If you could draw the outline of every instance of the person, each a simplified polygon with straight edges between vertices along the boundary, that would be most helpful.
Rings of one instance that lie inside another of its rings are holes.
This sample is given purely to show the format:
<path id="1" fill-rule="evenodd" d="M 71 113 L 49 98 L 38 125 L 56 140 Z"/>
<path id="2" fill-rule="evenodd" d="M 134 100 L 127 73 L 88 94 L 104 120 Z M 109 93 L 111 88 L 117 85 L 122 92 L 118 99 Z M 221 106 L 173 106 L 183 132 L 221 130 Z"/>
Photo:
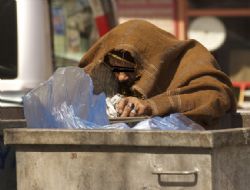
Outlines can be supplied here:
<path id="1" fill-rule="evenodd" d="M 232 89 L 232 85 L 227 75 L 221 71 L 215 59 L 207 49 L 198 42 L 192 39 L 186 40 L 179 40 L 171 34 L 144 20 L 131 20 L 117 26 L 102 37 L 90 48 L 80 61 L 79 66 L 84 68 L 85 72 L 92 77 L 95 90 L 95 93 L 105 92 L 109 96 L 116 93 L 120 93 L 125 96 L 117 105 L 116 107 L 121 117 L 142 116 L 146 115 L 151 116 L 165 116 L 172 113 L 182 113 L 205 128 L 210 129 L 218 128 L 219 119 L 226 113 L 235 112 L 236 107 L 235 98 Z"/>

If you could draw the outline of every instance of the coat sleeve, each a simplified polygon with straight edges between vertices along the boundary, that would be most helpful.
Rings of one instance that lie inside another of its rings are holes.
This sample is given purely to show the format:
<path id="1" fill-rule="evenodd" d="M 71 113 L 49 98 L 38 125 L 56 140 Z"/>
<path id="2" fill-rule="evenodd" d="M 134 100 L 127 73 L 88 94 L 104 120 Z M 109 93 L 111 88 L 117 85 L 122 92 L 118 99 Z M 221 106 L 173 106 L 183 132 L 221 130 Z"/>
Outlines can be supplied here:
<path id="1" fill-rule="evenodd" d="M 153 108 L 153 115 L 164 115 L 177 112 L 182 113 L 205 127 L 211 126 L 223 115 L 228 112 L 235 112 L 236 108 L 236 103 L 232 88 L 231 82 L 227 75 L 220 70 L 215 60 L 200 44 L 196 44 L 196 46 L 185 53 L 180 61 L 180 63 L 175 75 L 166 91 L 148 99 Z"/>
<path id="2" fill-rule="evenodd" d="M 227 112 L 234 112 L 236 105 L 234 96 L 230 86 L 223 83 L 213 76 L 202 76 L 202 77 L 195 79 L 185 86 L 172 90 L 168 90 L 163 93 L 148 99 L 153 108 L 153 115 L 166 115 L 172 113 L 182 113 L 205 127 L 210 126 L 215 122 L 223 115 Z"/>

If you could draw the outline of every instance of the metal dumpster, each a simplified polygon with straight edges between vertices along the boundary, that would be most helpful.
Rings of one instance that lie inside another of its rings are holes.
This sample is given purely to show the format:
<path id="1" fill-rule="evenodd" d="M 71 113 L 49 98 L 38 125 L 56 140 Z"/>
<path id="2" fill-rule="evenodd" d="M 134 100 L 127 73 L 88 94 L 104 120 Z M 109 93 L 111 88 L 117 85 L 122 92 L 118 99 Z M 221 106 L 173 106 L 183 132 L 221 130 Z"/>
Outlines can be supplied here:
<path id="1" fill-rule="evenodd" d="M 13 128 L 13 127 L 17 128 L 26 127 L 26 123 L 24 119 L 23 108 L 21 107 L 1 107 L 1 104 L 0 107 L 0 190 L 16 190 L 16 167 L 15 152 L 14 147 L 9 146 L 5 146 L 3 143 L 3 130 L 7 128 Z"/>
<path id="2" fill-rule="evenodd" d="M 68 130 L 46 129 L 4 129 L 4 141 L 6 145 L 12 145 L 16 147 L 17 179 L 17 186 L 18 190 L 56 189 L 79 190 L 85 189 L 90 190 L 116 190 L 120 189 L 129 190 L 151 190 L 156 189 L 179 190 L 248 190 L 250 187 L 250 128 L 238 128 L 209 131 L 138 131 L 102 130 Z"/>

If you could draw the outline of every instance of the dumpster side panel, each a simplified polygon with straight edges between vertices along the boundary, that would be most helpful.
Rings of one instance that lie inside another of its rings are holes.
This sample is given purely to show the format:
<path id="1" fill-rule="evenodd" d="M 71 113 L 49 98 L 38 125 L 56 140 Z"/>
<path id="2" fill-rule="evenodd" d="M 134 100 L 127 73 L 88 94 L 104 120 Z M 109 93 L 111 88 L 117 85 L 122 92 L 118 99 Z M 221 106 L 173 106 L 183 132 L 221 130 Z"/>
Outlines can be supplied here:
<path id="1" fill-rule="evenodd" d="M 246 190 L 250 189 L 250 164 L 249 166 L 250 160 L 250 147 L 248 146 L 234 146 L 230 147 L 226 147 L 215 149 L 213 155 L 212 154 L 213 171 L 213 175 L 212 180 L 214 185 L 213 189 L 218 190 L 224 189 L 229 190 Z M 248 143 L 247 140 L 246 143 Z"/>
<path id="2" fill-rule="evenodd" d="M 1 148 L 0 146 L 0 190 L 16 190 L 16 168 L 15 151 L 13 147 L 5 146 L 2 145 L 0 141 Z"/>
<path id="3" fill-rule="evenodd" d="M 183 189 L 188 190 L 211 190 L 212 186 L 211 181 L 211 157 L 209 151 L 205 151 L 198 149 L 178 149 L 172 148 L 158 149 L 154 147 L 143 148 L 135 147 L 92 147 L 79 148 L 72 151 L 72 147 L 68 149 L 58 146 L 51 149 L 41 148 L 30 149 L 26 147 L 23 151 L 21 147 L 16 153 L 17 159 L 17 180 L 18 190 L 28 190 L 56 189 L 79 190 L 85 189 L 98 190 L 102 189 L 107 190 L 133 190 L 142 189 L 147 190 L 158 189 L 179 190 Z M 198 173 L 192 173 L 192 172 L 198 170 Z M 191 172 L 188 175 L 184 172 Z M 173 173 L 174 171 L 178 174 Z"/>

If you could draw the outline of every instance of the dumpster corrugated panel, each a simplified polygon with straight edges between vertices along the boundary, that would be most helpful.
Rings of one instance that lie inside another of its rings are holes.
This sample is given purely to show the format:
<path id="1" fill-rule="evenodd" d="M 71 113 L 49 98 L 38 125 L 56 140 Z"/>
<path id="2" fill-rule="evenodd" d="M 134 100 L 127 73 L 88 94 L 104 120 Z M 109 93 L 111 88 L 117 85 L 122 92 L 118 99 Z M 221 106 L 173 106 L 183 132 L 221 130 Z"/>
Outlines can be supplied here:
<path id="1" fill-rule="evenodd" d="M 144 189 L 193 190 L 247 190 L 250 185 L 250 170 L 249 166 L 250 160 L 250 140 L 249 136 L 250 128 L 240 128 L 236 129 L 230 129 L 211 131 L 194 132 L 190 131 L 134 131 L 100 130 L 66 130 L 44 129 L 7 129 L 4 131 L 5 139 L 5 143 L 9 145 L 15 145 L 16 149 L 17 169 L 17 184 L 18 190 L 35 189 L 70 189 L 74 190 L 89 189 L 94 190 L 105 189 L 112 190 L 123 189 L 127 190 Z"/>

